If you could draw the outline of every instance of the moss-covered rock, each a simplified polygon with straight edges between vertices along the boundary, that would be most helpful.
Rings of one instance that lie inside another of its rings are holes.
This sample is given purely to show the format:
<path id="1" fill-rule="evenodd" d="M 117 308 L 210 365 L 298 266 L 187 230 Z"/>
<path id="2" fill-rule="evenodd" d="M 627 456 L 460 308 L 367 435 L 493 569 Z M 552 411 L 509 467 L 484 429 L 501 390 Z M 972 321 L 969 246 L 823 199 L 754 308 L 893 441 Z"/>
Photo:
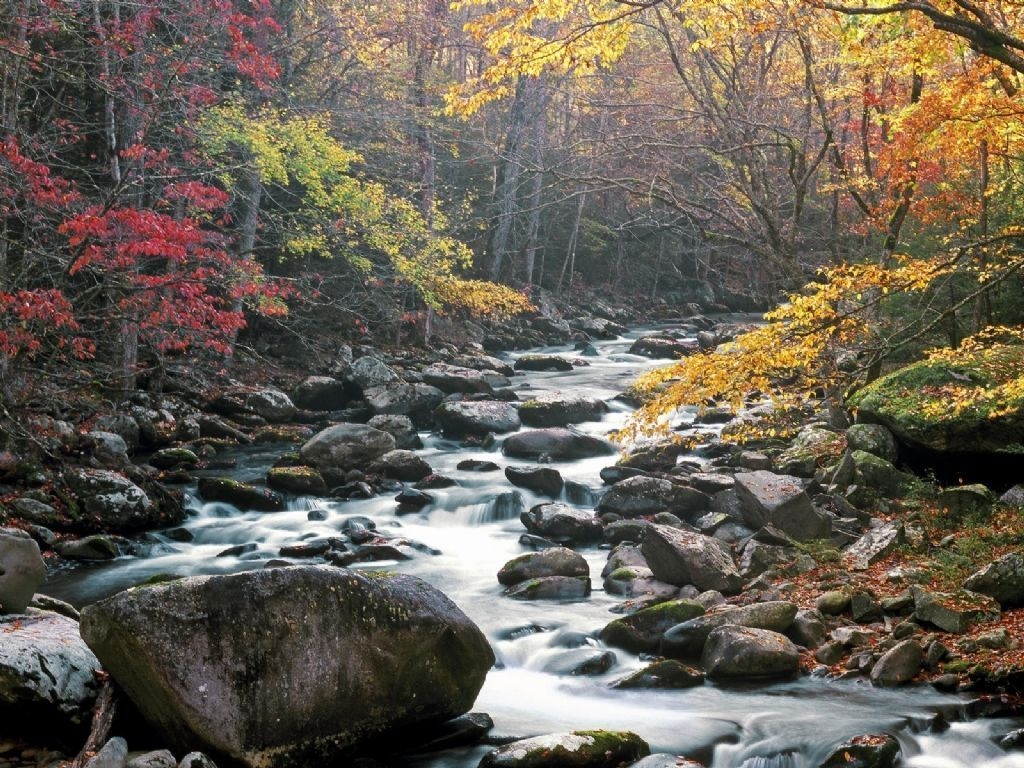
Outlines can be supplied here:
<path id="1" fill-rule="evenodd" d="M 663 634 L 672 627 L 695 618 L 704 614 L 705 608 L 692 600 L 671 600 L 641 610 L 610 622 L 601 632 L 600 637 L 605 643 L 636 652 L 654 651 L 658 648 Z"/>
<path id="2" fill-rule="evenodd" d="M 1024 432 L 1024 389 L 1020 382 L 1024 365 L 1024 346 L 1001 345 L 995 348 L 959 355 L 955 361 L 935 360 L 918 362 L 882 377 L 853 395 L 848 404 L 857 411 L 858 420 L 886 425 L 898 439 L 912 446 L 939 452 L 966 453 L 1024 453 L 1021 436 Z"/>
<path id="3" fill-rule="evenodd" d="M 520 740 L 500 747 L 488 753 L 480 762 L 479 768 L 591 768 L 610 768 L 631 763 L 650 754 L 649 745 L 633 732 L 591 731 L 576 731 L 568 734 L 553 734 Z"/>
<path id="4" fill-rule="evenodd" d="M 328 490 L 324 479 L 316 469 L 306 466 L 281 466 L 271 468 L 268 472 L 266 477 L 267 485 L 275 489 L 297 494 L 322 496 L 326 494 Z"/>

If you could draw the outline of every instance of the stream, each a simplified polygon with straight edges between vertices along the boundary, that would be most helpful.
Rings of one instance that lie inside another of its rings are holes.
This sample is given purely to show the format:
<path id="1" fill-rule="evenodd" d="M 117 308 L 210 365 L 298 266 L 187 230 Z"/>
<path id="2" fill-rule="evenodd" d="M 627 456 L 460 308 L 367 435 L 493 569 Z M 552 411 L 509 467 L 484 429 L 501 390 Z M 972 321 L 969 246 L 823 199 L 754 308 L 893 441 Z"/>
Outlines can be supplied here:
<path id="1" fill-rule="evenodd" d="M 858 734 L 890 732 L 901 742 L 904 765 L 934 768 L 1024 768 L 1024 751 L 1007 752 L 995 743 L 999 735 L 1024 727 L 1024 720 L 963 718 L 966 699 L 927 688 L 877 689 L 866 682 L 809 677 L 786 683 L 751 686 L 706 685 L 681 691 L 615 690 L 608 685 L 645 665 L 638 657 L 615 648 L 616 662 L 608 672 L 595 676 L 564 676 L 545 670 L 577 645 L 600 647 L 595 634 L 616 616 L 608 611 L 622 600 L 602 592 L 600 574 L 608 552 L 595 546 L 580 550 L 590 564 L 594 590 L 589 598 L 576 602 L 518 601 L 504 597 L 495 575 L 504 563 L 522 553 L 520 511 L 547 499 L 509 485 L 502 472 L 458 471 L 457 463 L 469 458 L 492 460 L 500 466 L 535 463 L 502 457 L 499 445 L 489 450 L 467 448 L 434 434 L 421 433 L 426 447 L 418 453 L 439 473 L 457 480 L 455 487 L 430 491 L 437 501 L 418 514 L 398 516 L 391 493 L 367 500 L 292 499 L 288 511 L 275 513 L 240 512 L 228 504 L 191 502 L 192 513 L 184 525 L 194 538 L 186 544 L 159 533 L 151 534 L 146 554 L 54 573 L 40 591 L 82 606 L 157 574 L 211 574 L 263 567 L 285 545 L 336 534 L 344 520 L 357 515 L 423 545 L 423 551 L 411 560 L 357 566 L 397 570 L 417 575 L 439 588 L 464 610 L 487 635 L 498 658 L 473 709 L 493 716 L 495 738 L 521 737 L 579 729 L 632 730 L 649 742 L 651 750 L 695 757 L 712 768 L 814 768 L 838 744 Z M 629 407 L 613 400 L 639 372 L 660 364 L 626 352 L 640 330 L 618 339 L 593 343 L 598 355 L 584 358 L 589 364 L 566 373 L 521 373 L 512 380 L 521 400 L 543 391 L 565 390 L 605 399 L 612 409 L 602 421 L 578 424 L 579 430 L 603 436 L 626 421 Z M 277 456 L 296 447 L 277 445 L 238 449 L 237 468 L 227 473 L 239 480 L 261 482 Z M 488 748 L 477 747 L 391 760 L 399 768 L 474 768 Z M 614 456 L 553 464 L 565 478 L 599 490 L 601 469 L 614 462 Z M 569 346 L 535 351 L 578 356 Z M 937 712 L 953 723 L 947 728 L 933 727 Z M 223 557 L 224 550 L 241 545 L 248 551 Z"/>

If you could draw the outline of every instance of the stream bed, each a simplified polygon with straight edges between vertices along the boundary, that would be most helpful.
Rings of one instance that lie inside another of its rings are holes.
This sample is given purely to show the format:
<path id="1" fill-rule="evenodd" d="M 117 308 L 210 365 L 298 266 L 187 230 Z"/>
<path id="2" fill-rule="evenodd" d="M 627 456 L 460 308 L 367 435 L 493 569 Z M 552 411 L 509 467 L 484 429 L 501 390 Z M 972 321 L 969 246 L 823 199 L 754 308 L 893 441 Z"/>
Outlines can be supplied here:
<path id="1" fill-rule="evenodd" d="M 455 487 L 431 491 L 437 501 L 418 514 L 398 516 L 392 495 L 349 501 L 294 497 L 287 511 L 272 513 L 241 512 L 227 504 L 191 502 L 192 513 L 184 525 L 194 538 L 186 543 L 158 533 L 150 535 L 146 555 L 54 573 L 40 591 L 82 606 L 158 574 L 211 574 L 263 567 L 285 545 L 336 535 L 344 521 L 356 515 L 370 518 L 378 527 L 417 542 L 421 551 L 412 560 L 366 565 L 416 574 L 443 591 L 483 629 L 498 658 L 473 709 L 492 715 L 496 739 L 584 729 L 632 730 L 649 742 L 653 751 L 693 756 L 712 768 L 814 768 L 837 745 L 854 735 L 889 732 L 901 741 L 904 765 L 943 768 L 1024 768 L 1024 751 L 1006 752 L 994 740 L 1000 735 L 1024 726 L 1023 720 L 963 718 L 966 699 L 927 688 L 878 689 L 863 681 L 806 677 L 791 682 L 751 686 L 706 685 L 681 691 L 613 690 L 609 684 L 644 666 L 640 658 L 615 648 L 615 663 L 603 675 L 567 676 L 550 671 L 568 648 L 600 646 L 595 634 L 615 616 L 609 611 L 622 600 L 602 592 L 600 575 L 608 552 L 595 546 L 580 550 L 590 564 L 594 590 L 588 599 L 573 602 L 519 601 L 504 597 L 495 573 L 509 560 L 523 553 L 519 512 L 548 499 L 509 485 L 502 472 L 459 471 L 455 465 L 468 458 L 492 460 L 500 466 L 536 463 L 503 457 L 498 444 L 489 450 L 468 448 L 434 434 L 422 433 L 425 448 L 418 452 L 437 472 L 457 480 Z M 639 331 L 612 341 L 594 342 L 597 354 L 583 358 L 589 364 L 564 373 L 530 373 L 514 376 L 513 385 L 522 400 L 540 392 L 560 390 L 605 399 L 612 409 L 601 421 L 578 424 L 580 431 L 603 436 L 624 423 L 630 408 L 614 399 L 638 373 L 660 364 L 626 352 Z M 239 449 L 231 477 L 260 483 L 278 455 L 295 447 L 278 445 Z M 398 768 L 475 768 L 486 746 L 390 760 Z M 614 456 L 552 464 L 565 477 L 596 490 L 601 487 L 600 470 L 614 462 Z M 538 351 L 577 357 L 569 346 Z M 222 555 L 234 546 L 240 554 Z"/>

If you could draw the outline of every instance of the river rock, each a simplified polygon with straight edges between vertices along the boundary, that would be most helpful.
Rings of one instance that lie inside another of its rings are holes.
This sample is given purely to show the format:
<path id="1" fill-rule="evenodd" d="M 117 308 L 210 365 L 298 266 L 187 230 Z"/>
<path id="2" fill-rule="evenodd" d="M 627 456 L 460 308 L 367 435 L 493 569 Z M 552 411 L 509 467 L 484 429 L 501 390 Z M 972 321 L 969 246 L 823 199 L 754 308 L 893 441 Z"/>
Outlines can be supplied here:
<path id="1" fill-rule="evenodd" d="M 608 405 L 601 399 L 583 395 L 559 392 L 541 393 L 541 394 L 519 403 L 519 415 L 523 424 L 532 427 L 562 427 L 585 421 L 599 421 L 608 411 Z"/>
<path id="2" fill-rule="evenodd" d="M 121 435 L 109 431 L 95 430 L 87 433 L 83 436 L 83 446 L 91 450 L 92 454 L 96 461 L 104 467 L 114 469 L 121 467 L 128 463 L 129 446 Z"/>
<path id="3" fill-rule="evenodd" d="M 421 375 L 424 382 L 439 389 L 446 394 L 455 394 L 457 393 L 494 395 L 494 390 L 485 374 L 478 370 L 458 366 L 445 363 L 435 363 L 423 369 Z"/>
<path id="4" fill-rule="evenodd" d="M 771 677 L 791 677 L 796 675 L 799 669 L 799 650 L 786 636 L 774 631 L 734 625 L 723 625 L 710 632 L 704 647 L 701 663 L 710 679 L 741 679 Z"/>
<path id="5" fill-rule="evenodd" d="M 978 593 L 962 590 L 952 593 L 931 592 L 918 586 L 911 587 L 914 598 L 914 616 L 918 621 L 930 623 L 945 631 L 958 634 L 965 634 L 973 624 L 985 621 L 997 620 L 1001 614 L 998 603 L 990 597 Z"/>
<path id="6" fill-rule="evenodd" d="M 333 762 L 366 740 L 418 723 L 440 723 L 469 710 L 495 657 L 482 633 L 450 600 L 421 580 L 408 575 L 377 572 L 372 575 L 333 567 L 296 566 L 221 576 L 188 578 L 120 593 L 83 609 L 81 633 L 108 671 L 170 748 L 185 751 L 196 747 L 253 768 Z"/>
<path id="7" fill-rule="evenodd" d="M 104 534 L 94 534 L 83 538 L 71 539 L 66 539 L 55 544 L 55 550 L 63 557 L 71 560 L 92 561 L 102 561 L 113 560 L 120 554 L 118 546 L 112 537 Z"/>
<path id="8" fill-rule="evenodd" d="M 253 442 L 250 437 L 236 426 L 217 416 L 203 414 L 198 419 L 201 437 L 214 439 L 229 440 L 242 444 Z"/>
<path id="9" fill-rule="evenodd" d="M 386 387 L 392 384 L 400 382 L 401 378 L 395 370 L 378 358 L 372 355 L 365 355 L 352 361 L 348 369 L 346 380 L 352 383 L 365 394 L 368 390 Z"/>
<path id="10" fill-rule="evenodd" d="M 541 669 L 545 673 L 563 676 L 593 676 L 602 675 L 615 665 L 617 658 L 614 652 L 591 647 L 580 647 L 561 652 L 545 662 Z"/>
<path id="11" fill-rule="evenodd" d="M 642 546 L 642 552 L 656 578 L 662 581 L 681 586 L 691 584 L 700 590 L 716 590 L 726 594 L 733 594 L 739 591 L 742 585 L 742 578 L 737 570 L 728 546 L 719 540 L 697 533 L 678 529 L 663 525 L 652 525 L 647 528 Z"/>
<path id="12" fill-rule="evenodd" d="M 148 463 L 159 469 L 193 469 L 200 463 L 200 459 L 192 450 L 182 447 L 167 447 L 155 451 L 149 458 Z"/>
<path id="13" fill-rule="evenodd" d="M 506 362 L 496 357 L 483 354 L 466 354 L 455 355 L 451 360 L 452 364 L 454 365 L 486 372 L 492 371 L 507 377 L 514 375 L 514 368 Z"/>
<path id="14" fill-rule="evenodd" d="M 450 401 L 441 403 L 433 412 L 433 419 L 446 437 L 463 438 L 467 436 L 475 436 L 482 437 L 490 433 L 500 433 L 513 432 L 519 429 L 521 425 L 518 411 L 514 405 L 508 402 L 492 400 L 481 401 Z"/>
<path id="15" fill-rule="evenodd" d="M 26 734 L 45 736 L 48 743 L 58 742 L 78 749 L 91 721 L 91 711 L 99 689 L 100 663 L 80 637 L 78 623 L 68 617 L 49 612 L 33 611 L 31 613 L 0 617 L 0 714 L 5 735 Z"/>
<path id="16" fill-rule="evenodd" d="M 897 738 L 887 734 L 865 734 L 851 739 L 837 746 L 822 762 L 819 768 L 894 768 L 899 762 L 901 751 Z"/>
<path id="17" fill-rule="evenodd" d="M 534 354 L 524 354 L 516 360 L 513 366 L 515 371 L 556 371 L 560 372 L 571 371 L 573 367 L 572 362 L 563 357 L 556 355 Z"/>
<path id="18" fill-rule="evenodd" d="M 229 478 L 201 477 L 198 482 L 198 494 L 206 501 L 219 501 L 231 504 L 241 510 L 252 510 L 269 512 L 282 511 L 287 507 L 281 495 L 269 489 L 251 485 Z"/>
<path id="19" fill-rule="evenodd" d="M 178 762 L 170 751 L 165 749 L 161 749 L 141 753 L 137 753 L 128 756 L 126 768 L 177 768 Z"/>
<path id="20" fill-rule="evenodd" d="M 866 570 L 876 563 L 886 558 L 905 540 L 905 530 L 902 521 L 890 521 L 866 532 L 843 553 L 843 560 L 849 569 L 859 571 Z"/>
<path id="21" fill-rule="evenodd" d="M 547 576 L 524 580 L 512 585 L 505 590 L 504 594 L 509 597 L 524 600 L 576 600 L 588 597 L 591 592 L 591 581 L 589 577 L 564 576 Z"/>
<path id="22" fill-rule="evenodd" d="M 543 429 L 523 431 L 509 436 L 503 441 L 502 448 L 503 455 L 534 460 L 544 456 L 554 460 L 570 460 L 614 454 L 617 450 L 610 442 L 566 428 L 555 427 Z"/>
<path id="23" fill-rule="evenodd" d="M 371 387 L 363 392 L 363 397 L 372 414 L 376 416 L 407 416 L 418 426 L 429 427 L 431 422 L 431 414 L 444 398 L 444 393 L 439 388 L 419 382 L 410 385 L 403 381 L 397 381 L 378 387 Z"/>
<path id="24" fill-rule="evenodd" d="M 306 466 L 284 466 L 282 467 L 273 467 L 267 471 L 266 482 L 270 488 L 299 495 L 325 496 L 328 490 L 325 480 L 316 469 Z"/>
<path id="25" fill-rule="evenodd" d="M 708 508 L 711 500 L 708 495 L 694 488 L 680 485 L 661 478 L 646 476 L 634 476 L 614 483 L 598 502 L 597 509 L 598 514 L 613 513 L 626 518 L 634 518 L 656 514 L 665 511 L 670 511 L 682 517 L 692 519 L 694 513 Z"/>
<path id="26" fill-rule="evenodd" d="M 23 612 L 31 601 L 36 590 L 46 576 L 47 570 L 41 555 L 39 545 L 26 533 L 18 529 L 10 528 L 0 528 L 0 614 L 17 614 Z"/>
<path id="27" fill-rule="evenodd" d="M 590 577 L 589 565 L 583 556 L 567 548 L 557 547 L 518 556 L 507 562 L 496 575 L 501 585 L 510 586 L 528 579 L 551 576 Z"/>
<path id="28" fill-rule="evenodd" d="M 9 501 L 9 508 L 16 516 L 30 523 L 51 528 L 60 528 L 67 527 L 69 521 L 54 506 L 29 496 L 22 496 Z"/>
<path id="29" fill-rule="evenodd" d="M 301 382 L 292 390 L 291 399 L 297 407 L 313 411 L 333 411 L 342 409 L 356 393 L 341 380 L 327 376 L 309 376 Z"/>
<path id="30" fill-rule="evenodd" d="M 100 530 L 122 533 L 157 527 L 164 520 L 159 506 L 153 502 L 144 490 L 121 474 L 107 470 L 74 468 L 64 472 L 63 481 L 76 509 L 70 511 L 79 529 Z"/>
<path id="31" fill-rule="evenodd" d="M 534 466 L 527 467 L 509 466 L 504 469 L 505 476 L 511 484 L 531 490 L 537 493 L 557 498 L 561 493 L 564 483 L 562 476 L 556 469 L 550 467 Z"/>
<path id="32" fill-rule="evenodd" d="M 831 533 L 831 518 L 814 507 L 798 478 L 761 470 L 753 472 L 735 474 L 735 488 L 741 503 L 744 520 L 750 527 L 756 529 L 768 524 L 774 525 L 796 541 L 803 541 L 828 538 Z"/>
<path id="33" fill-rule="evenodd" d="M 268 387 L 244 387 L 240 386 L 226 390 L 216 397 L 209 405 L 212 410 L 228 416 L 236 416 L 240 414 L 255 414 L 271 423 L 283 423 L 289 421 L 295 414 L 297 410 L 296 406 L 284 392 Z"/>
<path id="34" fill-rule="evenodd" d="M 600 521 L 590 512 L 577 509 L 565 504 L 556 502 L 539 504 L 522 513 L 519 518 L 529 532 L 555 541 L 590 542 L 600 540 L 602 536 L 602 527 Z"/>
<path id="35" fill-rule="evenodd" d="M 699 686 L 704 684 L 704 673 L 675 659 L 666 659 L 654 662 L 623 679 L 617 681 L 610 686 L 617 689 L 663 689 L 676 690 Z M 674 761 L 669 766 L 677 765 Z"/>
<path id="36" fill-rule="evenodd" d="M 734 625 L 783 633 L 790 629 L 798 610 L 796 604 L 786 601 L 768 601 L 744 606 L 724 606 L 703 615 L 677 625 L 666 631 L 662 638 L 661 651 L 664 655 L 679 658 L 695 658 L 701 655 L 711 632 L 721 626 Z"/>
<path id="37" fill-rule="evenodd" d="M 969 577 L 964 586 L 968 590 L 988 596 L 997 600 L 1003 608 L 1024 605 L 1024 556 L 1019 552 L 1011 552 L 984 567 Z"/>
<path id="38" fill-rule="evenodd" d="M 372 417 L 367 423 L 371 427 L 391 434 L 395 439 L 395 447 L 399 449 L 416 450 L 423 448 L 423 443 L 412 421 L 408 416 L 399 414 L 381 414 Z"/>
<path id="39" fill-rule="evenodd" d="M 653 334 L 637 338 L 630 347 L 628 353 L 655 359 L 678 359 L 699 351 L 699 344 L 694 340 L 682 340 L 660 334 Z"/>
<path id="40" fill-rule="evenodd" d="M 908 682 L 914 678 L 921 669 L 924 658 L 924 651 L 917 640 L 911 638 L 902 641 L 886 652 L 881 656 L 871 669 L 870 678 L 872 683 L 877 686 L 894 686 Z"/>
<path id="41" fill-rule="evenodd" d="M 891 463 L 897 462 L 898 454 L 897 443 L 891 431 L 886 427 L 880 424 L 858 423 L 850 426 L 846 431 L 846 438 L 849 449 L 863 451 L 879 457 Z"/>
<path id="42" fill-rule="evenodd" d="M 483 757 L 478 768 L 564 768 L 612 768 L 631 763 L 651 753 L 645 741 L 632 732 L 598 731 L 575 731 L 567 734 L 554 734 L 534 737 L 513 742 L 494 749 Z"/>
<path id="43" fill-rule="evenodd" d="M 704 614 L 705 610 L 700 604 L 691 600 L 669 600 L 640 610 L 611 622 L 602 629 L 600 637 L 603 642 L 635 653 L 652 652 L 658 649 L 662 636 L 671 627 L 684 623 Z"/>
<path id="44" fill-rule="evenodd" d="M 384 477 L 406 482 L 415 482 L 421 480 L 431 474 L 433 470 L 427 462 L 414 452 L 409 450 L 395 449 L 384 454 L 370 462 L 366 469 L 370 473 L 382 475 Z"/>
<path id="45" fill-rule="evenodd" d="M 390 451 L 395 449 L 395 438 L 390 434 L 363 424 L 342 423 L 328 427 L 315 435 L 300 448 L 300 456 L 302 461 L 321 470 L 363 468 L 368 463 Z"/>

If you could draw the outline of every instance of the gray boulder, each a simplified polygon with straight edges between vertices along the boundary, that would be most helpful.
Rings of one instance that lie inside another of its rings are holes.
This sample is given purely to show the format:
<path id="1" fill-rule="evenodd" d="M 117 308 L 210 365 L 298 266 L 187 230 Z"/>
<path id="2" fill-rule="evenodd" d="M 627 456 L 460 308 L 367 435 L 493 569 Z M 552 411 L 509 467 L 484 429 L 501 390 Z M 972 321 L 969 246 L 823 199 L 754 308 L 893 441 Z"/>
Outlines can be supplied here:
<path id="1" fill-rule="evenodd" d="M 851 570 L 866 570 L 872 565 L 883 559 L 893 552 L 904 541 L 905 535 L 904 527 L 902 521 L 892 521 L 881 525 L 866 532 L 845 551 L 843 555 L 844 562 Z"/>
<path id="2" fill-rule="evenodd" d="M 859 423 L 850 426 L 846 431 L 846 438 L 849 449 L 863 451 L 879 457 L 891 463 L 896 461 L 898 457 L 897 443 L 891 431 L 886 427 L 880 424 Z"/>
<path id="3" fill-rule="evenodd" d="M 552 734 L 515 741 L 497 748 L 486 754 L 480 762 L 478 768 L 591 768 L 616 768 L 622 765 L 628 765 L 650 754 L 649 745 L 633 732 L 595 731 L 576 731 L 568 734 Z"/>
<path id="4" fill-rule="evenodd" d="M 589 577 L 589 566 L 583 555 L 563 547 L 556 547 L 537 552 L 527 553 L 511 560 L 505 564 L 497 574 L 498 582 L 506 586 L 513 585 L 528 579 L 552 576 Z"/>
<path id="5" fill-rule="evenodd" d="M 504 594 L 509 597 L 522 600 L 578 600 L 589 596 L 591 592 L 591 581 L 589 577 L 575 576 L 546 576 L 525 580 L 512 585 L 505 590 Z"/>
<path id="6" fill-rule="evenodd" d="M 742 578 L 737 570 L 728 546 L 719 540 L 694 532 L 682 530 L 663 525 L 651 525 L 646 530 L 642 547 L 642 552 L 651 570 L 657 579 L 679 586 L 692 585 L 701 590 L 716 590 L 726 594 L 735 594 L 742 586 Z"/>
<path id="7" fill-rule="evenodd" d="M 710 633 L 719 627 L 730 625 L 769 630 L 780 633 L 785 632 L 792 626 L 799 607 L 789 601 L 768 601 L 744 606 L 732 606 L 724 607 L 677 625 L 666 631 L 662 639 L 661 650 L 663 654 L 678 658 L 693 658 L 701 656 Z"/>
<path id="8" fill-rule="evenodd" d="M 424 382 L 439 389 L 446 394 L 453 394 L 457 393 L 494 395 L 494 390 L 489 380 L 489 376 L 478 370 L 444 363 L 436 363 L 423 369 L 421 373 Z"/>
<path id="9" fill-rule="evenodd" d="M 415 724 L 440 723 L 469 710 L 495 657 L 480 630 L 444 595 L 415 577 L 400 574 L 364 573 L 331 567 L 299 566 L 246 572 L 229 576 L 197 577 L 127 591 L 89 606 L 82 613 L 81 633 L 104 666 L 170 748 L 182 751 L 195 748 L 255 768 L 335 761 L 366 740 Z"/>
<path id="10" fill-rule="evenodd" d="M 381 414 L 373 417 L 367 422 L 370 427 L 389 433 L 395 438 L 397 449 L 416 450 L 423 448 L 423 443 L 412 421 L 408 416 L 399 414 Z"/>
<path id="11" fill-rule="evenodd" d="M 551 428 L 525 431 L 511 435 L 503 441 L 502 450 L 504 455 L 535 460 L 544 455 L 555 460 L 569 460 L 614 454 L 617 450 L 610 442 L 566 428 L 555 427 Z"/>
<path id="12" fill-rule="evenodd" d="M 484 436 L 490 433 L 503 433 L 517 431 L 521 425 L 518 411 L 514 405 L 503 401 L 487 400 L 483 401 L 469 401 L 443 402 L 433 412 L 433 419 L 446 437 L 459 438 L 470 436 Z"/>
<path id="13" fill-rule="evenodd" d="M 28 534 L 18 529 L 10 528 L 0 528 L 0 614 L 21 614 L 29 604 L 36 590 L 48 573 L 38 545 Z"/>
<path id="14" fill-rule="evenodd" d="M 597 509 L 598 514 L 613 513 L 629 519 L 669 511 L 684 517 L 693 518 L 693 513 L 709 508 L 711 497 L 696 489 L 674 483 L 662 478 L 641 475 L 627 478 L 614 483 L 598 502 Z"/>
<path id="15" fill-rule="evenodd" d="M 378 358 L 371 355 L 367 355 L 354 360 L 348 369 L 347 380 L 354 384 L 364 392 L 371 389 L 388 386 L 401 380 L 399 376 L 393 369 Z"/>
<path id="16" fill-rule="evenodd" d="M 924 651 L 917 640 L 910 638 L 899 643 L 882 655 L 871 669 L 870 678 L 872 683 L 877 686 L 894 686 L 908 682 L 914 678 L 921 669 L 924 658 Z"/>
<path id="17" fill-rule="evenodd" d="M 505 476 L 511 484 L 531 490 L 537 493 L 552 497 L 558 497 L 561 493 L 564 483 L 563 479 L 559 471 L 551 467 L 537 466 L 522 467 L 516 466 L 509 466 L 504 469 Z"/>
<path id="18" fill-rule="evenodd" d="M 100 529 L 112 532 L 131 532 L 158 526 L 161 521 L 160 510 L 143 489 L 120 474 L 112 471 L 75 468 L 64 473 L 63 480 L 77 507 L 77 527 L 85 529 Z"/>
<path id="19" fill-rule="evenodd" d="M 128 742 L 122 737 L 116 736 L 111 738 L 91 757 L 85 762 L 85 768 L 126 768 L 128 755 Z"/>
<path id="20" fill-rule="evenodd" d="M 802 541 L 828 538 L 831 534 L 831 518 L 814 507 L 798 478 L 761 470 L 753 472 L 737 474 L 735 488 L 740 500 L 744 521 L 752 528 L 756 529 L 768 524 L 775 526 L 797 541 Z"/>
<path id="21" fill-rule="evenodd" d="M 541 393 L 519 404 L 519 415 L 524 424 L 533 427 L 562 427 L 585 421 L 599 421 L 608 411 L 608 405 L 601 399 L 583 395 L 559 392 Z"/>
<path id="22" fill-rule="evenodd" d="M 316 434 L 300 448 L 300 456 L 303 461 L 319 469 L 340 469 L 363 468 L 370 462 L 395 448 L 395 438 L 390 434 L 362 424 L 342 423 L 327 428 Z"/>
<path id="23" fill-rule="evenodd" d="M 529 532 L 556 541 L 589 542 L 600 540 L 602 536 L 602 525 L 592 512 L 577 509 L 565 504 L 556 502 L 539 504 L 522 513 L 519 518 Z"/>
<path id="24" fill-rule="evenodd" d="M 672 627 L 703 615 L 705 610 L 703 606 L 693 600 L 670 600 L 640 610 L 611 622 L 602 629 L 600 636 L 605 643 L 637 653 L 657 651 L 663 634 Z"/>
<path id="25" fill-rule="evenodd" d="M 1011 552 L 986 566 L 969 577 L 965 583 L 965 588 L 973 592 L 984 594 L 998 601 L 1003 608 L 1024 604 L 1024 556 L 1019 552 Z"/>
<path id="26" fill-rule="evenodd" d="M 999 604 L 992 598 L 975 592 L 960 590 L 952 593 L 932 592 L 914 585 L 911 589 L 914 599 L 914 616 L 920 622 L 927 622 L 945 631 L 958 634 L 965 634 L 973 624 L 998 619 L 1001 614 Z"/>
<path id="27" fill-rule="evenodd" d="M 48 738 L 58 741 L 70 739 L 70 745 L 77 749 L 91 721 L 91 711 L 99 689 L 98 676 L 101 664 L 79 635 L 79 625 L 73 619 L 54 613 L 33 610 L 27 614 L 0 617 L 0 717 L 6 734 L 43 732 Z"/>
<path id="28" fill-rule="evenodd" d="M 710 679 L 739 679 L 771 677 L 791 677 L 796 675 L 799 669 L 799 649 L 786 637 L 776 631 L 731 625 L 724 625 L 713 630 L 708 636 L 702 656 L 702 665 Z"/>
<path id="29" fill-rule="evenodd" d="M 367 467 L 367 471 L 389 478 L 407 482 L 416 482 L 431 474 L 433 470 L 428 463 L 412 450 L 394 449 L 371 461 Z"/>
<path id="30" fill-rule="evenodd" d="M 345 383 L 332 377 L 322 376 L 309 376 L 292 390 L 291 399 L 297 407 L 315 411 L 330 411 L 343 409 L 350 398 L 350 393 Z"/>
<path id="31" fill-rule="evenodd" d="M 435 387 L 424 383 L 411 384 L 403 382 L 393 382 L 386 385 L 366 389 L 363 394 L 369 408 L 374 415 L 407 415 L 418 425 L 429 426 L 429 414 L 444 400 L 444 393 Z"/>

